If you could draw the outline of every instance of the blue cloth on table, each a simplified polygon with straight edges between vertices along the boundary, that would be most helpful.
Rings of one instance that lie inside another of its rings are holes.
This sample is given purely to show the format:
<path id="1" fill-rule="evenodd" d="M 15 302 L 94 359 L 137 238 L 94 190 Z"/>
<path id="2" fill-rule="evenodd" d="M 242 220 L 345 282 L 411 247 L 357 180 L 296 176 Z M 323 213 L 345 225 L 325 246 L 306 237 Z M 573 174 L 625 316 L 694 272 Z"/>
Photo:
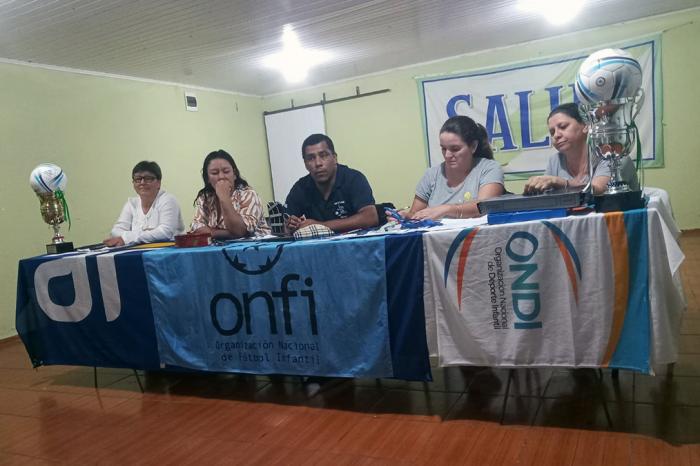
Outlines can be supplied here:
<path id="1" fill-rule="evenodd" d="M 389 320 L 394 377 L 409 380 L 432 380 L 425 328 L 423 285 L 424 276 L 422 232 L 412 232 L 398 236 L 390 235 L 386 236 L 386 262 Z"/>
<path id="2" fill-rule="evenodd" d="M 391 360 L 387 303 L 384 238 L 374 237 L 339 241 L 311 241 L 303 243 L 258 243 L 200 249 L 193 252 L 182 250 L 162 250 L 149 253 L 144 261 L 152 302 L 160 357 L 164 363 L 193 369 L 236 372 L 339 376 L 392 377 L 394 373 Z M 210 312 L 193 312 L 203 308 Z"/>
<path id="3" fill-rule="evenodd" d="M 47 295 L 55 304 L 69 308 L 73 305 L 76 296 L 73 272 L 68 270 L 49 279 L 47 283 L 35 283 L 35 273 L 37 268 L 52 261 L 61 260 L 63 256 L 57 257 L 43 256 L 20 261 L 18 273 L 16 327 L 34 366 L 57 364 L 144 369 L 156 369 L 160 367 L 154 334 L 154 325 L 142 263 L 142 251 L 135 251 L 113 255 L 116 283 L 112 282 L 109 276 L 100 276 L 97 265 L 97 254 L 77 258 L 76 267 L 85 267 L 89 282 L 90 308 L 86 309 L 87 315 L 80 321 L 58 321 L 51 319 L 38 302 L 37 292 Z M 118 288 L 119 303 L 112 303 L 112 312 L 118 312 L 118 318 L 109 322 L 103 297 L 103 288 Z"/>
<path id="4" fill-rule="evenodd" d="M 649 288 L 648 282 L 649 276 L 648 218 L 646 209 L 638 209 L 624 212 L 623 217 L 627 235 L 629 283 L 629 293 L 623 328 L 620 337 L 620 341 L 610 361 L 610 367 L 638 370 L 649 372 L 651 330 Z"/>
<path id="5" fill-rule="evenodd" d="M 161 367 L 148 283 L 143 262 L 148 257 L 163 254 L 161 265 L 172 281 L 162 284 L 161 291 L 176 294 L 188 277 L 196 276 L 189 289 L 198 288 L 200 283 L 236 281 L 246 289 L 240 294 L 221 295 L 214 307 L 219 326 L 229 334 L 235 326 L 235 298 L 244 309 L 246 302 L 242 293 L 247 293 L 251 330 L 270 325 L 266 298 L 258 292 L 259 276 L 283 266 L 289 267 L 272 281 L 276 295 L 268 295 L 275 302 L 277 335 L 287 342 L 281 279 L 298 267 L 298 277 L 287 278 L 287 290 L 297 294 L 287 296 L 290 330 L 296 334 L 305 327 L 310 333 L 309 306 L 312 291 L 315 306 L 317 333 L 327 330 L 327 320 L 331 321 L 332 333 L 323 351 L 329 360 L 318 372 L 323 375 L 341 375 L 394 377 L 412 380 L 431 380 L 424 327 L 422 242 L 420 233 L 411 233 L 398 237 L 375 237 L 335 242 L 275 243 L 247 242 L 221 248 L 211 247 L 183 250 L 133 251 L 36 257 L 19 261 L 16 319 L 18 332 L 35 366 L 57 364 L 131 368 L 154 370 Z M 218 254 L 226 263 L 226 273 L 216 274 L 205 265 L 196 272 L 188 269 L 198 254 Z M 190 323 L 195 315 L 211 320 L 211 299 L 201 307 L 188 307 L 186 317 Z M 297 366 L 302 365 L 304 345 L 296 345 L 297 349 L 288 349 L 282 360 L 288 365 L 295 358 Z M 354 318 L 334 322 L 347 303 L 357 302 Z M 187 358 L 200 356 L 188 354 L 190 341 L 174 342 Z M 45 304 L 54 308 L 54 319 L 44 310 L 37 296 L 37 286 Z M 239 355 L 231 346 L 220 345 L 218 355 Z M 323 254 L 308 259 L 307 254 L 320 247 Z M 316 293 L 325 279 L 331 289 Z M 187 297 L 175 300 L 175 306 L 187 305 Z M 301 256 L 287 253 L 295 248 L 304 248 Z M 35 271 L 51 269 L 42 280 Z M 168 320 L 173 308 L 160 309 Z M 325 262 L 322 269 L 314 269 L 319 261 Z M 231 369 L 245 373 L 245 366 Z M 170 261 L 179 256 L 188 260 Z M 339 255 L 334 248 L 345 249 Z M 206 370 L 219 370 L 207 365 Z"/>

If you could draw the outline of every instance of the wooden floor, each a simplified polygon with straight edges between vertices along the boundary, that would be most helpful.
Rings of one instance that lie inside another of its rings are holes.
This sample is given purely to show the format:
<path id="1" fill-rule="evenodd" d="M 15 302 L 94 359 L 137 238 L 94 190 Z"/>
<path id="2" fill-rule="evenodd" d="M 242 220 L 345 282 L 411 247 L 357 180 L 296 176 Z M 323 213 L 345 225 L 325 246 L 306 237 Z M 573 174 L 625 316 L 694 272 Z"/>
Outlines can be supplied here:
<path id="1" fill-rule="evenodd" d="M 508 374 L 506 370 L 436 369 L 432 384 L 367 380 L 321 380 L 304 383 L 299 379 L 224 375 L 140 374 L 146 390 L 142 394 L 133 371 L 98 369 L 98 389 L 94 389 L 92 368 L 46 366 L 33 371 L 19 339 L 0 341 L 0 464 L 429 464 L 612 465 L 700 465 L 700 232 L 685 233 L 681 242 L 687 258 L 682 270 L 688 306 L 682 329 L 680 357 L 672 377 L 621 373 L 617 381 L 604 371 L 603 392 L 614 426 L 609 430 L 594 371 L 519 370 L 511 388 L 504 425 L 498 423 Z M 539 396 L 546 385 L 546 394 L 538 410 Z"/>

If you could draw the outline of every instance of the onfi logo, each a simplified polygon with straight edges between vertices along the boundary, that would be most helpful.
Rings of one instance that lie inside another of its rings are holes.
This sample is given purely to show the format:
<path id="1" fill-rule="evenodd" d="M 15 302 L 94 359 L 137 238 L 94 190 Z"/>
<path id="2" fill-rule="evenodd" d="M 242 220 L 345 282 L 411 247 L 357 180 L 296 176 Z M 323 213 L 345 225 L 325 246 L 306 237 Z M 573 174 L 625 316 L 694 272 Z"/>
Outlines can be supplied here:
<path id="1" fill-rule="evenodd" d="M 277 245 L 273 256 L 267 256 L 264 263 L 253 264 L 249 264 L 238 254 L 242 255 L 247 251 L 252 251 L 259 252 L 261 244 L 257 244 L 252 246 L 246 247 L 230 255 L 226 248 L 222 249 L 222 253 L 229 264 L 238 271 L 248 275 L 259 275 L 270 271 L 279 261 L 283 251 L 284 244 Z"/>

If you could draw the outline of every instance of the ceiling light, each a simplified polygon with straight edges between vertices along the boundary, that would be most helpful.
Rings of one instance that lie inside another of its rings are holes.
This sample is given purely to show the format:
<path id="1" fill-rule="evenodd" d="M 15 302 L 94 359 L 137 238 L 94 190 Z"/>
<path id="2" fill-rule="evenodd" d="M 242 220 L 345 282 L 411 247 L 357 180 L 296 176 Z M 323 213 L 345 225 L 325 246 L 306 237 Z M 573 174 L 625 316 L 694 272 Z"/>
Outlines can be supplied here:
<path id="1" fill-rule="evenodd" d="M 585 0 L 519 0 L 518 5 L 520 9 L 527 11 L 538 13 L 545 17 L 549 22 L 555 25 L 561 25 L 570 21 L 579 14 L 583 7 Z"/>
<path id="2" fill-rule="evenodd" d="M 288 82 L 295 83 L 303 81 L 308 74 L 309 69 L 330 59 L 331 54 L 325 51 L 308 49 L 302 47 L 298 37 L 291 25 L 285 25 L 283 31 L 282 39 L 283 45 L 282 51 L 268 56 L 262 61 L 266 66 L 278 70 L 283 73 Z"/>

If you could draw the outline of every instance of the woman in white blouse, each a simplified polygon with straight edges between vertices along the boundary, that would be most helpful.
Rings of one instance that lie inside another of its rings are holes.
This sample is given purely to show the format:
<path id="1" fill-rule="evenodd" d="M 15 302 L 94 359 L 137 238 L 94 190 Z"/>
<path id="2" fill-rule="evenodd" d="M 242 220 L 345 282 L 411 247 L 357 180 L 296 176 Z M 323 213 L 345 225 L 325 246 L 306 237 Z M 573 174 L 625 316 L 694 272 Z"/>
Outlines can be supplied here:
<path id="1" fill-rule="evenodd" d="M 120 215 L 111 231 L 111 236 L 102 242 L 109 247 L 141 243 L 146 243 L 173 240 L 174 236 L 185 231 L 179 205 L 175 197 L 160 189 L 162 175 L 161 170 L 156 162 L 142 161 L 135 165 L 132 171 L 132 180 L 134 189 L 138 196 L 129 198 L 123 208 Z"/>

